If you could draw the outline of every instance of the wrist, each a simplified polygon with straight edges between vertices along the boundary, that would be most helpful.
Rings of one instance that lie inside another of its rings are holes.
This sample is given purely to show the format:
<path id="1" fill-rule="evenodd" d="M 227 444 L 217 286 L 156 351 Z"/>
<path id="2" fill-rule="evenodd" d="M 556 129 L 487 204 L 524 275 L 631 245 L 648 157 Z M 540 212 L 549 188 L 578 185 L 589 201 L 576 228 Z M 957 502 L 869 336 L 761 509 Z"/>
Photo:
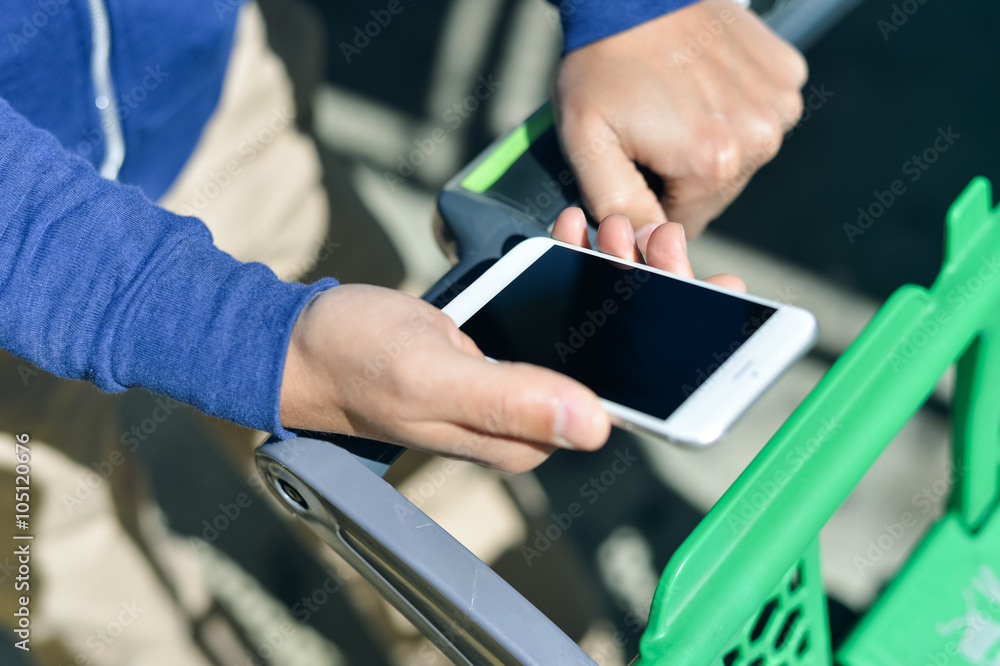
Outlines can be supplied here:
<path id="1" fill-rule="evenodd" d="M 601 39 L 620 33 L 645 22 L 659 17 L 691 4 L 697 0 L 623 0 L 612 2 L 597 0 L 562 0 L 559 4 L 559 12 L 564 34 L 564 54 Z"/>
<path id="2" fill-rule="evenodd" d="M 307 380 L 307 364 L 304 358 L 304 334 L 311 307 L 321 292 L 314 295 L 306 302 L 298 313 L 290 331 L 282 369 L 278 401 L 279 422 L 282 428 L 300 428 L 305 426 L 303 414 L 307 409 L 304 398 L 308 391 L 303 387 Z"/>
<path id="3" fill-rule="evenodd" d="M 280 382 L 277 393 L 276 418 L 274 432 L 278 437 L 284 438 L 291 435 L 286 428 L 300 428 L 309 429 L 312 425 L 309 416 L 312 412 L 309 397 L 315 397 L 310 378 L 310 369 L 314 364 L 307 358 L 309 321 L 317 299 L 322 296 L 329 287 L 336 286 L 335 282 L 331 285 L 324 279 L 323 290 L 314 291 L 298 311 L 288 331 L 285 352 L 280 370 Z"/>

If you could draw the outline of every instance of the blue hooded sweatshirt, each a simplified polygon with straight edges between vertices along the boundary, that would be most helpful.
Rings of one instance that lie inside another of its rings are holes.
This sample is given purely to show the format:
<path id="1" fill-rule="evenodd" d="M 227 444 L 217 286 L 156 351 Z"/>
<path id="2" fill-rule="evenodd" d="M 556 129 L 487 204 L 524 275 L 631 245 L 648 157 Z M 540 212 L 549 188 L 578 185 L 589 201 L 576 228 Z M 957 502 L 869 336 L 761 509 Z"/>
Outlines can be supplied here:
<path id="1" fill-rule="evenodd" d="M 233 40 L 239 0 L 7 0 L 0 15 L 0 347 L 60 376 L 88 380 L 109 392 L 137 385 L 170 396 L 231 421 L 287 437 L 277 412 L 285 354 L 296 317 L 311 296 L 338 283 L 330 278 L 310 285 L 282 282 L 262 263 L 241 263 L 214 247 L 209 229 L 199 219 L 172 214 L 151 203 L 167 191 L 189 157 L 218 102 Z M 559 7 L 569 51 L 684 5 L 691 0 L 564 0 Z"/>

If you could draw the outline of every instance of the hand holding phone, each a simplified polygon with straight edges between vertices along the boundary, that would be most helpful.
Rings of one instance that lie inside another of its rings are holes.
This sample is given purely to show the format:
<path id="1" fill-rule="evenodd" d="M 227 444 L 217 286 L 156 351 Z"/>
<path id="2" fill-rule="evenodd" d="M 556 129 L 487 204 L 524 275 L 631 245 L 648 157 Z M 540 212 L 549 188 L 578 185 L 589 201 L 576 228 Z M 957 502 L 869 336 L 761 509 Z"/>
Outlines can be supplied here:
<path id="1" fill-rule="evenodd" d="M 489 358 L 526 362 L 562 372 L 596 391 L 617 426 L 638 429 L 680 443 L 702 445 L 714 442 L 771 383 L 815 342 L 816 322 L 810 313 L 798 308 L 742 294 L 718 285 L 742 288 L 742 282 L 732 276 L 714 276 L 711 283 L 693 281 L 680 225 L 664 225 L 636 240 L 625 218 L 613 215 L 602 222 L 597 244 L 615 246 L 614 254 L 641 260 L 640 245 L 659 263 L 687 275 L 681 276 L 631 261 L 616 261 L 603 254 L 543 237 L 526 240 L 514 248 L 444 309 Z M 582 214 L 566 211 L 556 223 L 555 234 L 585 245 L 586 231 L 579 227 Z"/>
<path id="2" fill-rule="evenodd" d="M 557 447 L 591 451 L 603 445 L 610 432 L 609 418 L 595 394 L 575 380 L 542 367 L 514 363 L 499 364 L 488 361 L 469 338 L 438 308 L 402 292 L 373 286 L 347 284 L 320 293 L 303 310 L 293 330 L 286 359 L 280 397 L 280 420 L 285 427 L 355 435 L 465 460 L 510 473 L 536 468 Z"/>
<path id="3" fill-rule="evenodd" d="M 304 309 L 292 333 L 281 388 L 280 418 L 286 427 L 360 435 L 469 461 L 509 472 L 527 471 L 541 463 L 557 447 L 594 450 L 605 442 L 610 428 L 609 417 L 597 395 L 579 382 L 548 369 L 520 363 L 491 363 L 476 346 L 443 312 L 420 300 L 397 291 L 362 285 L 343 285 L 322 293 Z M 676 227 L 666 225 L 635 239 L 623 216 L 610 216 L 598 231 L 599 248 L 629 261 L 640 257 L 640 248 L 652 264 L 690 276 L 683 239 Z M 580 209 L 568 209 L 560 218 L 552 232 L 564 240 L 585 244 L 585 220 Z M 708 279 L 715 284 L 741 289 L 739 278 L 722 275 Z M 562 407 L 571 403 L 577 415 L 568 422 L 558 415 Z M 568 424 L 570 431 L 566 436 L 558 435 Z"/>

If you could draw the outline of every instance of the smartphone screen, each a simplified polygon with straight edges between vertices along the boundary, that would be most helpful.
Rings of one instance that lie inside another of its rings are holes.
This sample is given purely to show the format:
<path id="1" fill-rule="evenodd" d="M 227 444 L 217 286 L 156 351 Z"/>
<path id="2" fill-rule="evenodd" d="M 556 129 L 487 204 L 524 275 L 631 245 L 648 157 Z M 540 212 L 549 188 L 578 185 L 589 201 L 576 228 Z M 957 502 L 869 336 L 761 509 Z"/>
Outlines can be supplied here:
<path id="1" fill-rule="evenodd" d="M 776 312 L 775 308 L 559 246 L 551 247 L 460 327 L 489 358 L 526 362 L 550 368 L 582 382 L 601 397 L 661 419 L 666 419 Z"/>

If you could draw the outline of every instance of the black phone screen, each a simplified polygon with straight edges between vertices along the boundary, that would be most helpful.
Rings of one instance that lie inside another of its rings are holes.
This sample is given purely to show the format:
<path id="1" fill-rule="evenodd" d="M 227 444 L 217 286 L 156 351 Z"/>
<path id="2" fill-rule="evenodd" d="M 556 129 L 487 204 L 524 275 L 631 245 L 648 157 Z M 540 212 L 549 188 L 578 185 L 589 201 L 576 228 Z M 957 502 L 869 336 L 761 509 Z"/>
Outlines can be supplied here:
<path id="1" fill-rule="evenodd" d="M 498 360 L 527 362 L 556 370 L 583 383 L 603 398 L 665 420 L 775 312 L 775 308 L 563 247 L 553 246 L 461 326 L 486 355 Z"/>

